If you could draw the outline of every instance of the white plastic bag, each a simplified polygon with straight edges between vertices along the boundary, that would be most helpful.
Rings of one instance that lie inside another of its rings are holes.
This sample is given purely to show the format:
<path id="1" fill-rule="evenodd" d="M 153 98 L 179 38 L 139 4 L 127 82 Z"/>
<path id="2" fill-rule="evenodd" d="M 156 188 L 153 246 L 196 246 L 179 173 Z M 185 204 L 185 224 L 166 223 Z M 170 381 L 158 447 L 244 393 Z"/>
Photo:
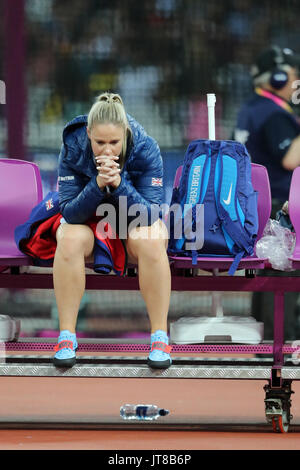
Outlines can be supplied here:
<path id="1" fill-rule="evenodd" d="M 277 220 L 269 219 L 264 230 L 262 238 L 256 243 L 256 255 L 259 257 L 268 259 L 273 269 L 284 271 L 293 271 L 291 259 L 290 261 L 289 258 L 292 254 L 294 250 L 296 239 L 295 233 L 281 225 Z"/>

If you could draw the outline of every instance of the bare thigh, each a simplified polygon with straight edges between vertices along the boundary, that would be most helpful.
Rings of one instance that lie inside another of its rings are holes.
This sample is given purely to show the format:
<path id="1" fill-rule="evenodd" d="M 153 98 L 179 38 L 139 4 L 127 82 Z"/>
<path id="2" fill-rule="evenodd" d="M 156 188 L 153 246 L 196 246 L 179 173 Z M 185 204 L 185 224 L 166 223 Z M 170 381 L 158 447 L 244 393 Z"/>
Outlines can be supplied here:
<path id="1" fill-rule="evenodd" d="M 168 232 L 166 227 L 164 223 L 159 219 L 151 226 L 138 227 L 131 230 L 125 243 L 128 257 L 128 262 L 132 264 L 137 264 L 138 260 L 138 255 L 142 250 L 146 250 L 151 252 L 154 254 L 153 252 L 160 248 L 167 249 L 168 243 Z"/>

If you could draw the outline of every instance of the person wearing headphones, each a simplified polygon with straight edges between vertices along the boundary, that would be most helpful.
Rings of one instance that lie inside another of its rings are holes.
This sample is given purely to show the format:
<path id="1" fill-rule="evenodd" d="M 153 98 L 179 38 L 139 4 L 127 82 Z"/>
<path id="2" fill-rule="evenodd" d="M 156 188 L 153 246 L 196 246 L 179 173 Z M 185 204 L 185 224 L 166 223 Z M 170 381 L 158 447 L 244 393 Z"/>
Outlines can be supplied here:
<path id="1" fill-rule="evenodd" d="M 252 67 L 251 74 L 253 80 L 254 94 L 241 108 L 238 114 L 236 127 L 234 133 L 234 139 L 245 144 L 253 162 L 267 167 L 270 183 L 272 200 L 272 208 L 271 217 L 275 219 L 277 213 L 288 199 L 291 179 L 293 170 L 300 164 L 300 123 L 293 109 L 293 95 L 296 91 L 300 58 L 291 49 L 272 46 L 261 53 Z M 264 321 L 264 329 L 265 339 L 271 339 L 273 334 L 273 293 L 253 293 L 252 308 L 252 314 L 259 321 Z M 287 293 L 285 297 L 285 310 L 287 314 L 285 320 L 285 337 L 290 340 L 296 339 L 295 317 L 298 295 L 297 293 Z M 267 275 L 266 270 L 261 274 Z M 285 274 L 278 271 L 278 275 Z"/>
<path id="2" fill-rule="evenodd" d="M 238 115 L 237 124 L 234 134 L 234 139 L 246 145 L 253 163 L 264 165 L 268 171 L 270 181 L 272 200 L 272 217 L 281 208 L 284 202 L 288 200 L 290 183 L 293 170 L 300 164 L 300 123 L 292 108 L 292 96 L 296 92 L 295 85 L 298 75 L 298 68 L 300 64 L 300 58 L 290 49 L 274 46 L 263 51 L 257 59 L 251 70 L 254 88 L 254 96 L 243 105 Z"/>

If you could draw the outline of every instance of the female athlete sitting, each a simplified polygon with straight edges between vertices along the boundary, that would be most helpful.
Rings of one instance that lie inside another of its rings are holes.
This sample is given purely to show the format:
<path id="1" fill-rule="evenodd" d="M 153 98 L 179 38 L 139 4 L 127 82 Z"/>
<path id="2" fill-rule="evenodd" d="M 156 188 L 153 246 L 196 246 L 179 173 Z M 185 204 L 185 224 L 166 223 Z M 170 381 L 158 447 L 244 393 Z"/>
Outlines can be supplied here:
<path id="1" fill-rule="evenodd" d="M 59 159 L 59 204 L 63 220 L 56 233 L 57 245 L 53 267 L 54 287 L 59 316 L 60 332 L 53 361 L 56 367 L 72 367 L 76 361 L 75 350 L 77 346 L 76 335 L 76 322 L 81 299 L 85 288 L 85 263 L 93 255 L 94 245 L 94 234 L 86 222 L 91 217 L 95 215 L 100 204 L 111 204 L 118 212 L 120 196 L 126 197 L 128 211 L 135 203 L 149 216 L 147 224 L 127 225 L 125 245 L 129 263 L 137 264 L 140 290 L 146 305 L 151 327 L 151 349 L 148 359 L 149 367 L 166 368 L 171 365 L 170 350 L 167 333 L 167 318 L 170 298 L 171 280 L 169 264 L 166 250 L 168 238 L 168 232 L 157 210 L 151 210 L 161 204 L 163 192 L 162 181 L 163 171 L 160 150 L 154 139 L 147 135 L 142 126 L 126 113 L 121 97 L 116 94 L 106 93 L 99 96 L 87 116 L 79 116 L 66 125 L 63 132 L 63 143 Z M 151 213 L 157 214 L 155 221 L 149 219 Z"/>

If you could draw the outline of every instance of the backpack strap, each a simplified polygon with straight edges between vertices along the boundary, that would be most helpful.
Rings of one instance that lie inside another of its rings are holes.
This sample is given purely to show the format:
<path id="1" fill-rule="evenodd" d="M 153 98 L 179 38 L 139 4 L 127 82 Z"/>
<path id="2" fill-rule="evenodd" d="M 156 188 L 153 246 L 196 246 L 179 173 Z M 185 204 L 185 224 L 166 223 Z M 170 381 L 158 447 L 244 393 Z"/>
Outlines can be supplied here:
<path id="1" fill-rule="evenodd" d="M 236 255 L 233 262 L 230 267 L 228 271 L 228 275 L 233 276 L 235 273 L 241 260 L 245 254 L 245 253 L 246 252 L 242 251 Z"/>
<path id="2" fill-rule="evenodd" d="M 228 274 L 233 275 L 237 268 L 240 261 L 243 256 L 247 255 L 251 256 L 254 251 L 254 241 L 241 226 L 239 221 L 233 222 L 228 214 L 222 206 L 218 204 L 220 212 L 221 225 L 228 234 L 232 239 L 239 251 L 235 255 L 235 259 L 233 263 L 228 272 Z"/>
<path id="3" fill-rule="evenodd" d="M 215 199 L 218 215 L 220 219 L 222 228 L 229 236 L 235 244 L 232 248 L 235 258 L 228 272 L 229 275 L 233 275 L 238 267 L 240 261 L 245 254 L 252 255 L 253 253 L 254 240 L 247 232 L 243 226 L 236 211 L 237 202 L 236 199 L 236 192 L 238 181 L 238 170 L 236 162 L 234 158 L 227 156 L 221 155 L 221 147 L 217 160 L 216 178 L 215 193 Z M 227 181 L 226 196 L 226 201 L 224 198 L 224 193 L 221 194 L 221 190 L 223 178 Z M 227 211 L 223 205 L 226 203 Z M 228 189 L 228 179 L 230 183 L 230 185 Z M 224 201 L 222 205 L 221 197 Z"/>

